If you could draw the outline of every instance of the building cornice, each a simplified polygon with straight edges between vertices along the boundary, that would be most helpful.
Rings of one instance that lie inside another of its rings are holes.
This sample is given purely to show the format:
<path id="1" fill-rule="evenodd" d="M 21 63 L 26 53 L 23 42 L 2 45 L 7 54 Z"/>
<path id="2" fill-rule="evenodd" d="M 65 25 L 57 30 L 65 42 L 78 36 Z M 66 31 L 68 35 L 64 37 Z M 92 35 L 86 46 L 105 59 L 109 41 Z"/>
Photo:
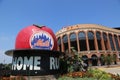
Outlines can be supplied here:
<path id="1" fill-rule="evenodd" d="M 56 33 L 56 37 L 57 36 L 61 34 L 70 32 L 75 31 L 75 32 L 78 31 L 84 30 L 83 29 L 88 31 L 89 30 L 93 30 L 105 32 L 113 32 L 119 34 L 120 34 L 120 30 L 115 29 L 111 28 L 109 28 L 105 26 L 94 24 L 78 24 L 76 25 L 65 27 L 60 30 Z"/>

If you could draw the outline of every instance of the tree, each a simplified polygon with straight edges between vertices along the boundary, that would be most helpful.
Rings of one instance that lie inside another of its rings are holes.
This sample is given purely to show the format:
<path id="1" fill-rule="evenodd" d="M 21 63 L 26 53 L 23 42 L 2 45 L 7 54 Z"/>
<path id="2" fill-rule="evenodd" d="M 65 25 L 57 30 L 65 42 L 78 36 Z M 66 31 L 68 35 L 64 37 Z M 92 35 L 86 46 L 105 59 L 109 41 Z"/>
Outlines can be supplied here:
<path id="1" fill-rule="evenodd" d="M 106 57 L 106 62 L 108 67 L 110 67 L 111 62 L 112 64 L 112 59 L 110 54 L 109 53 Z"/>
<path id="2" fill-rule="evenodd" d="M 117 60 L 116 62 L 117 57 L 116 54 L 114 54 L 112 55 L 112 59 L 115 65 L 116 63 L 117 65 Z"/>
<path id="3" fill-rule="evenodd" d="M 67 53 L 65 55 L 62 55 L 62 57 L 60 58 L 60 64 L 63 64 L 59 66 L 62 66 L 60 68 L 62 68 L 62 72 L 63 72 L 62 75 L 65 72 L 65 69 L 67 70 L 67 72 L 71 73 L 70 72 L 83 71 L 85 69 L 83 68 L 83 64 L 82 64 L 83 62 L 82 59 L 79 57 L 78 52 L 74 49 L 74 47 L 71 47 L 71 53 L 68 53 L 68 50 L 66 50 Z M 68 54 L 70 54 L 68 55 Z M 64 65 L 63 65 L 64 64 Z"/>

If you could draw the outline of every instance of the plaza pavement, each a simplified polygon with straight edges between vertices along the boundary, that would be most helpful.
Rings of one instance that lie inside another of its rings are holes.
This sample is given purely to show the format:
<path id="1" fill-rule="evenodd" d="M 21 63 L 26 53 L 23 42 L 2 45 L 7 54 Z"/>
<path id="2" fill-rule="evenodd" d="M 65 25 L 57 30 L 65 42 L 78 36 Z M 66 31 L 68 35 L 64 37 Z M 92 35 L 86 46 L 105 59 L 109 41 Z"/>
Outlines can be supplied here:
<path id="1" fill-rule="evenodd" d="M 120 64 L 116 64 L 118 65 L 110 65 L 110 67 L 107 67 L 107 65 L 105 66 L 97 66 L 93 68 L 97 68 L 103 71 L 117 75 L 118 73 L 120 76 Z"/>

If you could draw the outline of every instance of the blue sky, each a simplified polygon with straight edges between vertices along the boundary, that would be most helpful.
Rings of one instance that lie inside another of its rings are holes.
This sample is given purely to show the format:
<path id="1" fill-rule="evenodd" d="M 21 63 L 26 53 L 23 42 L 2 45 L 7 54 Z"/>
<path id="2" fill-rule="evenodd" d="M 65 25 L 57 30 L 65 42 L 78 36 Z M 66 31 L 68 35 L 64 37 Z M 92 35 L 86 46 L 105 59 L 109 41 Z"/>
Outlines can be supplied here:
<path id="1" fill-rule="evenodd" d="M 55 33 L 63 27 L 78 24 L 99 24 L 112 28 L 116 27 L 120 27 L 120 0 L 0 0 L 0 41 L 0 63 L 4 61 L 5 59 L 5 63 L 10 63 L 12 59 L 11 57 L 4 55 L 4 52 L 11 49 L 14 49 L 15 41 L 15 39 L 19 31 L 23 28 L 30 25 L 35 24 L 44 25 L 52 29 L 54 32 Z"/>

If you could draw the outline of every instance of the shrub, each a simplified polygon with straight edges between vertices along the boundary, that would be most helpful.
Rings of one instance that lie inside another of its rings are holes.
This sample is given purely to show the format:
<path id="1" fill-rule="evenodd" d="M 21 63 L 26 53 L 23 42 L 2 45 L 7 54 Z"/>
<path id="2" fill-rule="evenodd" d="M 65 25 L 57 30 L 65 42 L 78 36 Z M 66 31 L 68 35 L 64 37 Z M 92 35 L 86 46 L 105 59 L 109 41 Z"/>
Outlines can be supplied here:
<path id="1" fill-rule="evenodd" d="M 94 78 L 90 78 L 86 77 L 82 78 L 78 77 L 77 78 L 67 77 L 65 76 L 58 79 L 59 80 L 96 80 Z"/>

